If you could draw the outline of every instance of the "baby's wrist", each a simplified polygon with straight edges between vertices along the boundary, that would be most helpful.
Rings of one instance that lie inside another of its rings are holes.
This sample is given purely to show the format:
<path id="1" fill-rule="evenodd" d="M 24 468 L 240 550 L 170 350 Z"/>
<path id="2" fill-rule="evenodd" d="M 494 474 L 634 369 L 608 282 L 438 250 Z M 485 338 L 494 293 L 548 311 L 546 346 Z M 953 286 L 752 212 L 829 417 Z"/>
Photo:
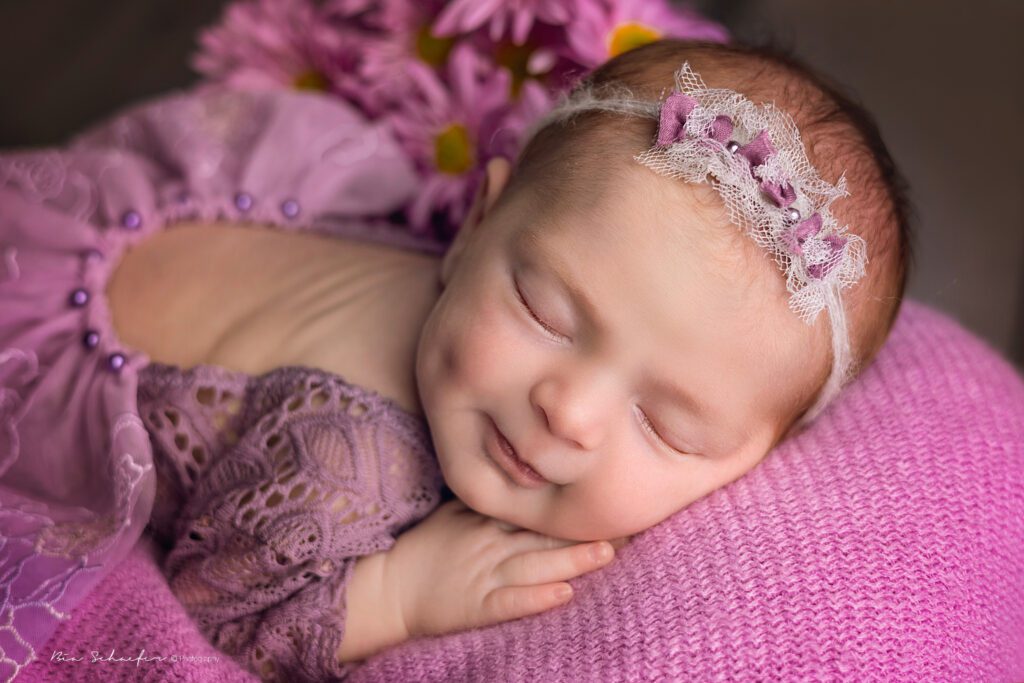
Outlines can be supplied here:
<path id="1" fill-rule="evenodd" d="M 359 557 L 347 587 L 347 605 L 344 634 L 338 655 L 341 662 L 361 660 L 381 650 L 398 644 L 408 639 L 409 635 L 397 605 L 397 598 L 386 578 L 386 552 Z"/>
<path id="2" fill-rule="evenodd" d="M 411 588 L 403 580 L 402 574 L 398 559 L 395 553 L 390 550 L 380 554 L 383 592 L 381 603 L 388 618 L 393 625 L 393 631 L 402 642 L 416 634 L 415 601 L 405 594 Z"/>

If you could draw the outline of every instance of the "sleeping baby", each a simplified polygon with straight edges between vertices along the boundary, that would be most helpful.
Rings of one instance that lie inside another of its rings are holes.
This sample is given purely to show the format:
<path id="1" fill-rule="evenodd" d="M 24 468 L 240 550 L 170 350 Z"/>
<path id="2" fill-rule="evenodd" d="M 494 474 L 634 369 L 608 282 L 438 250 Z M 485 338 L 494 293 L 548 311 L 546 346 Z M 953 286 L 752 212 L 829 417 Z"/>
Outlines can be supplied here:
<path id="1" fill-rule="evenodd" d="M 375 335 L 347 335 L 348 358 L 370 359 L 386 346 L 406 360 L 387 365 L 377 386 L 396 387 L 387 397 L 329 372 L 305 350 L 337 348 L 341 334 L 302 349 L 297 363 L 255 376 L 206 364 L 189 369 L 156 362 L 139 370 L 139 414 L 152 435 L 158 484 L 150 527 L 168 549 L 164 569 L 174 593 L 209 639 L 267 681 L 343 678 L 358 660 L 415 637 L 477 628 L 558 608 L 572 598 L 571 579 L 609 564 L 628 539 L 750 471 L 777 445 L 821 416 L 885 342 L 903 296 L 909 251 L 907 219 L 897 172 L 869 115 L 802 64 L 760 49 L 665 40 L 632 49 L 597 68 L 532 129 L 515 162 L 493 158 L 465 222 L 445 254 L 412 261 L 373 251 Z M 327 306 L 314 282 L 326 249 L 311 249 L 301 257 L 310 279 L 297 276 L 257 295 L 234 289 L 227 299 L 281 301 L 282 318 L 224 349 L 246 349 L 247 339 L 280 339 L 300 348 L 285 322 L 320 320 L 313 313 Z M 109 298 L 123 340 L 132 338 L 130 306 L 119 306 L 133 290 L 142 290 L 124 269 L 114 276 Z M 203 249 L 194 259 L 222 257 L 222 264 L 265 239 L 254 232 L 231 246 Z M 257 259 L 268 271 L 292 239 L 282 230 Z M 199 336 L 221 323 L 218 311 L 179 336 Z M 180 293 L 197 311 L 212 293 L 195 288 Z M 174 315 L 137 323 L 150 326 L 155 345 Z M 254 198 L 235 194 L 234 203 L 244 213 Z M 240 280 L 224 265 L 224 288 Z M 185 396 L 194 402 L 193 414 L 182 414 Z"/>
<path id="2" fill-rule="evenodd" d="M 782 439 L 810 423 L 881 346 L 898 309 L 905 270 L 898 211 L 887 173 L 891 163 L 860 111 L 798 65 L 743 49 L 665 41 L 626 53 L 596 71 L 538 125 L 514 167 L 494 158 L 467 220 L 436 269 L 437 294 L 419 334 L 415 360 L 416 389 L 443 481 L 454 497 L 377 553 L 347 531 L 352 575 L 316 601 L 346 607 L 343 631 L 311 625 L 272 641 L 276 619 L 257 621 L 301 584 L 275 579 L 273 595 L 256 599 L 251 583 L 266 583 L 266 569 L 247 545 L 224 544 L 225 525 L 252 501 L 225 501 L 225 490 L 245 491 L 271 513 L 284 471 L 265 492 L 244 486 L 248 473 L 228 485 L 209 473 L 185 516 L 208 524 L 171 551 L 168 565 L 176 592 L 222 648 L 247 652 L 249 664 L 266 677 L 343 675 L 345 664 L 412 637 L 457 631 L 539 613 L 571 600 L 570 579 L 611 562 L 615 546 L 750 470 Z M 222 577 L 230 575 L 232 595 L 246 595 L 251 609 L 225 614 Z M 281 567 L 301 565 L 306 556 L 294 549 L 281 558 Z M 339 671 L 326 661 L 336 641 Z M 325 578 L 335 567 L 325 560 Z"/>
<path id="3" fill-rule="evenodd" d="M 458 499 L 403 536 L 387 554 L 403 637 L 482 625 L 551 608 L 572 595 L 565 580 L 610 561 L 613 548 L 594 542 L 550 550 L 553 539 L 622 539 L 653 525 L 755 467 L 779 441 L 810 423 L 880 349 L 899 306 L 906 273 L 905 221 L 891 173 L 892 163 L 864 113 L 798 64 L 742 49 L 662 41 L 625 54 L 601 67 L 540 124 L 512 170 L 499 158 L 490 163 L 483 193 L 439 269 L 442 291 L 420 335 L 416 366 L 419 392 L 445 482 Z M 468 511 L 529 531 L 501 534 Z"/>

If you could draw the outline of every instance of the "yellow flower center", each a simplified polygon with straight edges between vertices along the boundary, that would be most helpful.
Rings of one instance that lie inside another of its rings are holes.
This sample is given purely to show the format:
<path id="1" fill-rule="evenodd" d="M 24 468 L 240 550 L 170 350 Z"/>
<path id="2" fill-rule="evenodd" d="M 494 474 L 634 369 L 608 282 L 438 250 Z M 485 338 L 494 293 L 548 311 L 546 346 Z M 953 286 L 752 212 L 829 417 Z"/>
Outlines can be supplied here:
<path id="1" fill-rule="evenodd" d="M 608 49 L 609 57 L 613 57 L 643 45 L 657 40 L 661 37 L 661 33 L 652 27 L 635 22 L 626 22 L 615 27 L 609 35 L 608 42 Z"/>
<path id="2" fill-rule="evenodd" d="M 535 47 L 528 43 L 523 45 L 516 45 L 510 41 L 503 41 L 495 47 L 495 63 L 508 69 L 511 75 L 511 90 L 510 94 L 512 98 L 517 98 L 526 79 L 531 76 L 528 70 L 528 62 Z"/>
<path id="3" fill-rule="evenodd" d="M 300 90 L 313 90 L 326 91 L 328 87 L 329 83 L 325 76 L 316 70 L 310 69 L 301 73 L 294 78 L 293 83 L 294 87 Z"/>
<path id="4" fill-rule="evenodd" d="M 415 53 L 424 62 L 435 67 L 442 66 L 446 61 L 449 53 L 455 41 L 455 37 L 437 37 L 431 34 L 429 25 L 425 25 L 418 30 L 415 40 Z"/>
<path id="5" fill-rule="evenodd" d="M 461 174 L 471 169 L 475 163 L 473 143 L 467 130 L 462 124 L 453 123 L 442 130 L 435 138 L 435 163 L 440 171 L 451 174 Z"/>

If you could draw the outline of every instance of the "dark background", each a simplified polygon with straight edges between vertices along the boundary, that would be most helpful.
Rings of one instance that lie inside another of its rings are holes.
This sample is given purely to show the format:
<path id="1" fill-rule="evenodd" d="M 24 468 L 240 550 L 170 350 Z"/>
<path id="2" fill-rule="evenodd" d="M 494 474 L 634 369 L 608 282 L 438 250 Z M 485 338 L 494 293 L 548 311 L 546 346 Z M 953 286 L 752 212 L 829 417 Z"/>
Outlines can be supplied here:
<path id="1" fill-rule="evenodd" d="M 895 158 L 909 181 L 916 210 L 916 260 L 909 286 L 910 296 L 948 312 L 1024 368 L 1024 118 L 1024 3 L 1017 0 L 975 0 L 971 3 L 923 0 L 717 0 L 697 2 L 697 6 L 729 27 L 738 38 L 783 45 L 844 84 L 874 113 Z M 0 148 L 55 145 L 127 104 L 196 82 L 197 76 L 188 67 L 198 28 L 218 20 L 224 0 L 1 0 L 0 5 Z"/>

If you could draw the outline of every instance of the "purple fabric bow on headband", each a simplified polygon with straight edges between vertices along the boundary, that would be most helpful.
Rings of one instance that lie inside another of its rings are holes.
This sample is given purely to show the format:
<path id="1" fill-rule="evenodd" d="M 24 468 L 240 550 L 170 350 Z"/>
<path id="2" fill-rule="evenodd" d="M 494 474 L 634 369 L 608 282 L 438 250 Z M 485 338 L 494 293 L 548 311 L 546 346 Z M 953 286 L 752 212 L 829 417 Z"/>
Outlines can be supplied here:
<path id="1" fill-rule="evenodd" d="M 707 138 L 723 146 L 730 153 L 740 155 L 749 162 L 751 177 L 758 181 L 761 190 L 779 209 L 788 209 L 798 197 L 793 187 L 787 182 L 775 182 L 759 178 L 755 170 L 766 162 L 777 151 L 771 140 L 767 130 L 762 130 L 744 146 L 730 139 L 735 126 L 728 116 L 718 115 L 712 121 L 705 134 Z M 819 259 L 806 265 L 807 275 L 814 279 L 823 279 L 841 262 L 847 239 L 834 234 L 818 237 L 822 224 L 821 216 L 817 213 L 801 221 L 800 212 L 794 208 L 788 210 L 786 216 L 794 225 L 781 237 L 792 255 L 802 258 L 810 249 L 819 253 Z M 657 146 L 666 146 L 685 140 L 687 135 L 685 127 L 687 119 L 700 102 L 683 92 L 674 92 L 662 103 L 657 140 Z M 818 242 L 817 249 L 807 242 L 813 239 Z M 828 254 L 821 259 L 822 249 Z"/>
<path id="2" fill-rule="evenodd" d="M 789 308 L 810 326 L 822 311 L 827 312 L 832 342 L 832 367 L 825 385 L 801 420 L 805 424 L 817 416 L 846 383 L 853 360 L 841 291 L 864 277 L 868 250 L 863 238 L 839 225 L 830 208 L 833 201 L 847 195 L 845 172 L 834 185 L 822 179 L 811 163 L 793 118 L 771 102 L 758 104 L 729 88 L 709 88 L 686 61 L 675 73 L 675 89 L 660 102 L 622 97 L 603 97 L 592 88 L 584 87 L 565 104 L 558 117 L 571 116 L 580 111 L 596 109 L 642 115 L 658 121 L 658 133 L 651 147 L 633 158 L 654 172 L 695 184 L 709 184 L 719 193 L 732 222 L 773 258 L 785 276 Z"/>

